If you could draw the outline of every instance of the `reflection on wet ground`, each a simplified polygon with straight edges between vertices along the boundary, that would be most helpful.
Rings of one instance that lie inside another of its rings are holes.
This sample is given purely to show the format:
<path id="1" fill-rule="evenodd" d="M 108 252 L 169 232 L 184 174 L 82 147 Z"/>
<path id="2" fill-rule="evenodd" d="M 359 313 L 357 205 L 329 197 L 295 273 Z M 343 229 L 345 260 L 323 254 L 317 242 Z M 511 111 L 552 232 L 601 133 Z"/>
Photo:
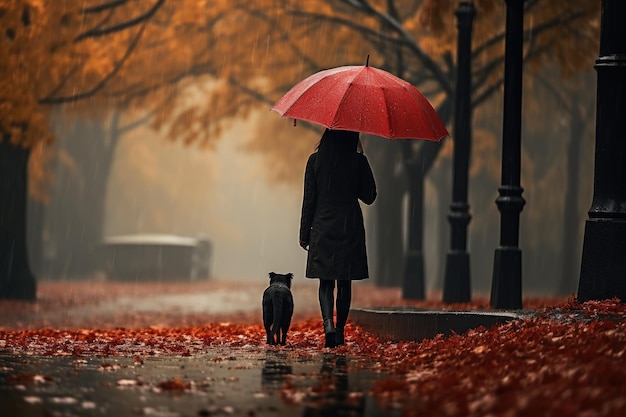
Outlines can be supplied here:
<path id="1" fill-rule="evenodd" d="M 0 416 L 113 416 L 118 417 L 144 415 L 163 417 L 231 415 L 252 416 L 392 416 L 398 413 L 388 409 L 379 409 L 368 392 L 374 380 L 390 376 L 373 370 L 371 366 L 352 356 L 313 351 L 293 351 L 277 348 L 273 349 L 256 348 L 223 351 L 215 350 L 208 354 L 189 357 L 68 357 L 14 356 L 0 353 Z"/>

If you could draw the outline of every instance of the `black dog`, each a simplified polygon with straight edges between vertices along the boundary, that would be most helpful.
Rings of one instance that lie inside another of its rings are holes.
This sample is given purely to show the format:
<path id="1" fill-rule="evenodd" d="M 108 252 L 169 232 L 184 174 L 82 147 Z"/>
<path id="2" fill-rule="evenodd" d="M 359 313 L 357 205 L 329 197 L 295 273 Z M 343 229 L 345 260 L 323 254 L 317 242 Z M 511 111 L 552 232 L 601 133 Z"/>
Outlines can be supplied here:
<path id="1" fill-rule="evenodd" d="M 293 297 L 290 289 L 293 277 L 293 273 L 283 274 L 278 274 L 269 272 L 270 284 L 265 290 L 263 294 L 262 306 L 263 310 L 263 319 L 268 344 L 276 345 L 277 344 L 285 345 L 286 341 L 287 333 L 289 329 L 294 309 Z"/>

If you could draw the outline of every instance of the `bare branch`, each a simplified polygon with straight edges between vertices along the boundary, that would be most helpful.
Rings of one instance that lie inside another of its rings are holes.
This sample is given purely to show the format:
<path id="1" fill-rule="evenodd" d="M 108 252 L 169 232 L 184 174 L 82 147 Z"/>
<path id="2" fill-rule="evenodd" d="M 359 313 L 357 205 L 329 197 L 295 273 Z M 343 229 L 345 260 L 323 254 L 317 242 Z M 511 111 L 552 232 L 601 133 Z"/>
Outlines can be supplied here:
<path id="1" fill-rule="evenodd" d="M 488 79 L 491 74 L 502 67 L 504 60 L 504 55 L 499 55 L 492 60 L 481 67 L 477 70 L 473 70 L 473 84 L 478 87 L 482 86 Z"/>
<path id="2" fill-rule="evenodd" d="M 111 92 L 108 96 L 114 98 L 121 98 L 127 100 L 131 100 L 135 98 L 141 98 L 146 96 L 162 87 L 164 85 L 174 85 L 182 81 L 187 78 L 192 78 L 204 75 L 216 77 L 218 72 L 212 68 L 211 62 L 204 62 L 193 66 L 186 70 L 178 73 L 166 80 L 160 83 L 151 85 L 133 90 L 133 87 L 127 87 L 120 91 Z"/>
<path id="3" fill-rule="evenodd" d="M 490 97 L 496 91 L 503 85 L 504 79 L 501 77 L 493 84 L 485 89 L 482 93 L 478 95 L 473 99 L 471 104 L 472 108 L 476 108 Z"/>
<path id="4" fill-rule="evenodd" d="M 123 126 L 118 126 L 117 131 L 120 135 L 126 133 L 146 124 L 151 120 L 154 115 L 154 110 L 148 110 L 142 117 L 138 118 L 131 122 Z"/>
<path id="5" fill-rule="evenodd" d="M 84 92 L 61 97 L 48 96 L 39 100 L 39 104 L 60 104 L 75 101 L 93 96 L 101 90 L 121 69 L 136 47 L 146 27 L 145 23 L 140 29 L 123 56 L 115 65 L 111 72 L 101 80 L 90 90 Z"/>
<path id="6" fill-rule="evenodd" d="M 559 25 L 572 22 L 585 16 L 586 12 L 584 11 L 580 11 L 567 15 L 560 15 L 539 25 L 526 30 L 524 32 L 523 36 L 525 40 L 533 39 L 536 36 Z M 479 55 L 489 48 L 496 45 L 504 40 L 505 36 L 505 32 L 501 32 L 494 35 L 494 36 L 475 48 L 472 53 L 472 59 L 476 59 Z"/>
<path id="7" fill-rule="evenodd" d="M 256 100 L 257 102 L 264 103 L 269 105 L 273 105 L 275 101 L 271 99 L 267 96 L 240 83 L 235 79 L 233 77 L 229 77 L 228 80 L 229 84 L 233 86 L 242 92 Z"/>
<path id="8" fill-rule="evenodd" d="M 483 102 L 489 98 L 492 94 L 502 86 L 504 82 L 503 76 L 496 80 L 492 85 L 485 88 L 472 102 L 472 107 L 474 108 L 479 106 Z M 523 63 L 539 55 L 548 49 L 544 47 L 542 48 L 529 48 L 523 58 Z M 500 57 L 499 60 L 503 61 L 505 57 Z M 485 75 L 485 81 L 487 78 Z"/>
<path id="9" fill-rule="evenodd" d="M 145 13 L 133 19 L 102 29 L 92 29 L 82 33 L 74 41 L 78 42 L 87 38 L 104 36 L 112 33 L 121 31 L 137 25 L 150 19 L 163 4 L 164 4 L 165 0 L 157 0 L 155 4 Z"/>
<path id="10" fill-rule="evenodd" d="M 368 35 L 377 37 L 389 42 L 395 42 L 407 44 L 406 40 L 390 36 L 366 26 L 355 23 L 353 20 L 341 18 L 336 16 L 316 13 L 302 12 L 303 11 L 294 10 L 289 14 L 299 17 L 308 17 L 327 22 L 344 26 L 364 35 Z"/>
<path id="11" fill-rule="evenodd" d="M 107 10 L 113 9 L 122 5 L 128 3 L 128 0 L 114 0 L 107 3 L 100 4 L 100 5 L 83 8 L 82 13 L 85 14 L 98 13 Z"/>
<path id="12" fill-rule="evenodd" d="M 365 0 L 342 0 L 346 3 L 375 17 L 380 21 L 384 23 L 394 30 L 405 42 L 410 49 L 422 63 L 426 69 L 432 73 L 434 78 L 440 83 L 443 89 L 447 94 L 452 95 L 454 90 L 451 81 L 442 70 L 440 66 L 420 47 L 411 34 L 406 31 L 400 22 L 387 13 L 381 12 L 372 6 Z"/>
<path id="13" fill-rule="evenodd" d="M 320 66 L 308 56 L 306 55 L 304 51 L 297 47 L 291 40 L 288 30 L 278 31 L 281 40 L 286 42 L 296 57 L 300 58 L 301 61 L 305 63 L 312 72 L 320 70 Z M 240 6 L 239 9 L 265 22 L 272 27 L 275 27 L 277 22 L 273 19 L 269 18 L 267 14 L 263 13 L 264 9 L 255 9 Z"/>
<path id="14" fill-rule="evenodd" d="M 73 77 L 78 71 L 80 67 L 79 65 L 74 65 L 70 71 L 68 73 L 61 81 L 57 86 L 48 96 L 54 96 L 58 94 L 66 85 L 69 80 L 73 78 Z"/>

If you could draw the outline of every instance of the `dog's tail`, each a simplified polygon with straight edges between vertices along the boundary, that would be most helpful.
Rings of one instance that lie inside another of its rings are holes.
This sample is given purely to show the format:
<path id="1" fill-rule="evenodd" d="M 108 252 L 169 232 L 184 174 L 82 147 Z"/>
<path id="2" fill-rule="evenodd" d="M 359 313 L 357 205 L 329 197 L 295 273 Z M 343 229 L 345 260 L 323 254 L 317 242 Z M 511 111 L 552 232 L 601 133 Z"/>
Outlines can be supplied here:
<path id="1" fill-rule="evenodd" d="M 282 320 L 283 306 L 283 299 L 279 296 L 275 296 L 272 301 L 273 309 L 273 321 L 270 334 L 270 340 L 280 343 L 281 337 L 280 333 Z"/>

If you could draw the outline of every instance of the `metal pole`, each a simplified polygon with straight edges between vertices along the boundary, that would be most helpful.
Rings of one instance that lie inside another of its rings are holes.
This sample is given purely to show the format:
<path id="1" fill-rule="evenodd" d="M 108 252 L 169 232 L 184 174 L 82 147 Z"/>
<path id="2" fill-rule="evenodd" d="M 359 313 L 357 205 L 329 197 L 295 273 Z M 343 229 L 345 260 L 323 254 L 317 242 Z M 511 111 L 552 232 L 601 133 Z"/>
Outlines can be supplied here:
<path id="1" fill-rule="evenodd" d="M 505 0 L 507 7 L 506 18 L 503 127 L 502 154 L 502 181 L 496 203 L 501 216 L 500 245 L 495 252 L 490 304 L 496 308 L 520 309 L 522 305 L 521 276 L 521 251 L 518 246 L 519 236 L 519 215 L 526 201 L 521 197 L 523 190 L 520 185 L 521 157 L 521 120 L 522 86 L 523 36 L 523 26 L 524 0 Z"/>
<path id="2" fill-rule="evenodd" d="M 585 229 L 578 293 L 578 300 L 604 299 L 616 297 L 626 302 L 626 135 L 623 122 L 626 117 L 626 24 L 626 2 L 622 0 L 602 0 L 600 50 L 595 66 L 597 74 L 597 103 L 594 190 L 593 199 Z"/>
<path id="3" fill-rule="evenodd" d="M 456 11 L 458 33 L 457 52 L 457 68 L 454 131 L 453 176 L 453 184 L 452 201 L 448 217 L 451 228 L 451 248 L 447 255 L 443 291 L 443 302 L 450 303 L 469 302 L 471 298 L 470 271 L 470 259 L 467 250 L 467 228 L 471 218 L 468 201 L 468 181 L 469 159 L 471 148 L 471 58 L 472 26 L 476 11 L 472 2 L 461 2 Z"/>

